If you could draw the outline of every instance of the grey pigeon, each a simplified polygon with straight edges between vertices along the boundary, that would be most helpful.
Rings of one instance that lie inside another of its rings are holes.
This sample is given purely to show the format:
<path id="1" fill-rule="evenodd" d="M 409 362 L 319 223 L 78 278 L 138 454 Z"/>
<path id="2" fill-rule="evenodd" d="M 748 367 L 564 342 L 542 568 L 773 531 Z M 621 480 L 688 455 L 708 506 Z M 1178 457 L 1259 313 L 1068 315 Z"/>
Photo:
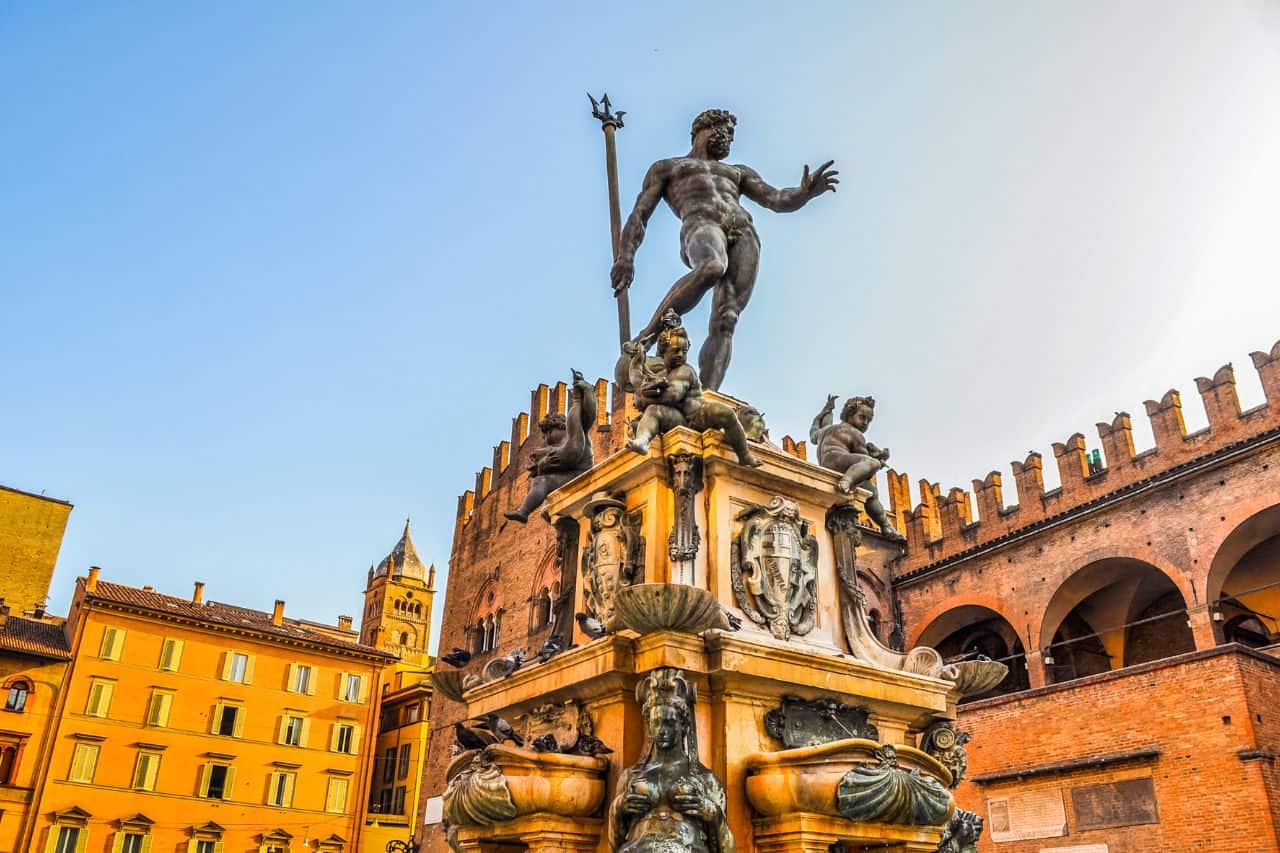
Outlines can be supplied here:
<path id="1" fill-rule="evenodd" d="M 459 722 L 454 725 L 455 737 L 459 746 L 465 751 L 480 749 L 484 748 L 491 743 L 470 728 Z"/>
<path id="2" fill-rule="evenodd" d="M 590 638 L 595 639 L 608 635 L 610 632 L 606 629 L 601 621 L 585 613 L 577 613 L 575 617 L 579 626 Z"/>
<path id="3" fill-rule="evenodd" d="M 532 745 L 534 750 L 540 753 L 555 752 L 559 752 L 559 745 L 553 733 L 546 733 L 533 740 Z"/>
<path id="4" fill-rule="evenodd" d="M 507 721 L 495 713 L 489 713 L 485 717 L 483 722 L 478 724 L 493 734 L 499 743 L 510 740 L 518 747 L 524 747 L 524 740 Z"/>
<path id="5" fill-rule="evenodd" d="M 582 755 L 591 756 L 595 756 L 611 754 L 614 751 L 606 745 L 599 739 L 593 735 L 585 733 L 581 733 L 575 748 L 575 751 Z"/>
<path id="6" fill-rule="evenodd" d="M 561 633 L 552 633 L 536 654 L 537 659 L 542 663 L 546 662 L 563 650 L 563 639 Z"/>

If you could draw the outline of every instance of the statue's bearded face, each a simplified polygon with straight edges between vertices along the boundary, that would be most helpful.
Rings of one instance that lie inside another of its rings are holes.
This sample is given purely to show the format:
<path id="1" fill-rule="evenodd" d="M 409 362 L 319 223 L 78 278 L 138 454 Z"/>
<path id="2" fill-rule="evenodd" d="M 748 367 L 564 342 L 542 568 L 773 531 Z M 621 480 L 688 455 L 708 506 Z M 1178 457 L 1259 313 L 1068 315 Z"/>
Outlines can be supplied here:
<path id="1" fill-rule="evenodd" d="M 734 125 L 725 122 L 713 126 L 708 131 L 710 135 L 707 140 L 707 153 L 712 159 L 722 160 L 729 155 L 734 136 Z"/>
<path id="2" fill-rule="evenodd" d="M 662 749 L 670 749 L 677 746 L 683 733 L 684 718 L 677 708 L 667 705 L 661 705 L 652 709 L 647 716 L 649 733 L 655 744 Z"/>

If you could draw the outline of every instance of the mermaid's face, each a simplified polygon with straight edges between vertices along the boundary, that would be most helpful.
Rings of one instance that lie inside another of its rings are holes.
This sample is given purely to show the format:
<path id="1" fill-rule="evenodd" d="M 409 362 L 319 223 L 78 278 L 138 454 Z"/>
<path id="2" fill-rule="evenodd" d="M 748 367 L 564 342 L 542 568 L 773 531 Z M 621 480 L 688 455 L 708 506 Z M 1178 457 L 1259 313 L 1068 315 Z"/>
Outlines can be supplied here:
<path id="1" fill-rule="evenodd" d="M 677 745 L 682 735 L 683 720 L 678 710 L 669 706 L 660 706 L 653 709 L 648 716 L 648 723 L 649 733 L 655 744 L 662 749 L 669 749 Z"/>

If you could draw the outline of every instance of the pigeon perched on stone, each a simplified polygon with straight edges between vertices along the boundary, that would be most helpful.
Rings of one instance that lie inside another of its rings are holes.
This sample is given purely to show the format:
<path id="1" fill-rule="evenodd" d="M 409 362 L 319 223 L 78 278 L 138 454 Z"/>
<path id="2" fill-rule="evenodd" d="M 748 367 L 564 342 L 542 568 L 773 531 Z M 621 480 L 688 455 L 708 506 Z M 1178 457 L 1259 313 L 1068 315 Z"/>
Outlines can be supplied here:
<path id="1" fill-rule="evenodd" d="M 557 654 L 563 651 L 563 639 L 561 633 L 553 633 L 535 655 L 540 662 L 545 663 Z"/>
<path id="2" fill-rule="evenodd" d="M 593 735 L 585 733 L 580 733 L 575 749 L 579 754 L 589 756 L 595 756 L 611 754 L 614 751 L 606 745 L 599 739 Z"/>
<path id="3" fill-rule="evenodd" d="M 585 613 L 577 613 L 575 617 L 579 626 L 590 638 L 595 639 L 605 636 L 610 633 L 604 626 L 600 620 Z"/>
<path id="4" fill-rule="evenodd" d="M 455 737 L 459 746 L 465 751 L 478 749 L 482 749 L 491 744 L 491 742 L 472 729 L 460 722 L 454 724 Z"/>
<path id="5" fill-rule="evenodd" d="M 476 725 L 486 729 L 494 735 L 499 743 L 510 740 L 518 747 L 524 747 L 524 740 L 507 721 L 495 713 L 488 713 L 482 722 Z"/>
<path id="6" fill-rule="evenodd" d="M 540 736 L 532 741 L 532 746 L 534 750 L 540 753 L 555 752 L 559 752 L 559 744 L 553 733 L 547 733 Z"/>
<path id="7" fill-rule="evenodd" d="M 471 653 L 455 646 L 450 653 L 441 656 L 440 660 L 454 668 L 461 668 L 465 666 L 470 662 L 472 657 Z"/>

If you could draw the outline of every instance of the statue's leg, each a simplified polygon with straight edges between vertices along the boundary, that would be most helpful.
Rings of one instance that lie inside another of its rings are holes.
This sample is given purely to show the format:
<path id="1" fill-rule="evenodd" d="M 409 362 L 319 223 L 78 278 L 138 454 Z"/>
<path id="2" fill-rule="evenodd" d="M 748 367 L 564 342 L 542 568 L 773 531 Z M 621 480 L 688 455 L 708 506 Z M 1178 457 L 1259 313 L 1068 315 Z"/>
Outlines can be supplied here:
<path id="1" fill-rule="evenodd" d="M 644 455 L 648 453 L 650 443 L 653 437 L 659 433 L 661 427 L 657 414 L 653 409 L 657 407 L 651 407 L 641 415 L 637 422 L 633 439 L 627 442 L 626 447 L 634 452 Z"/>
<path id="2" fill-rule="evenodd" d="M 898 531 L 889 519 L 887 512 L 879 497 L 878 490 L 874 477 L 866 481 L 864 485 L 871 493 L 865 504 L 865 509 L 868 515 L 886 535 L 898 535 Z"/>
<path id="3" fill-rule="evenodd" d="M 867 454 L 850 454 L 852 461 L 837 485 L 837 489 L 842 492 L 850 493 L 859 485 L 867 481 L 883 466 L 883 462 Z"/>
<path id="4" fill-rule="evenodd" d="M 725 232 L 719 225 L 708 221 L 688 222 L 682 230 L 682 254 L 691 271 L 676 282 L 658 306 L 648 324 L 635 338 L 639 340 L 656 335 L 661 328 L 661 319 L 666 310 L 673 310 L 682 317 L 696 307 L 707 291 L 716 285 L 725 274 L 729 262 Z"/>
<path id="5" fill-rule="evenodd" d="M 526 523 L 531 513 L 541 505 L 553 487 L 547 480 L 547 475 L 531 477 L 529 490 L 520 506 L 514 510 L 504 513 L 505 518 L 522 523 Z"/>
<path id="6" fill-rule="evenodd" d="M 708 402 L 704 404 L 705 417 L 708 423 L 723 430 L 726 441 L 734 450 L 740 464 L 751 467 L 758 467 L 763 464 L 750 450 L 745 432 L 733 409 L 723 404 Z"/>
<path id="7" fill-rule="evenodd" d="M 707 390 L 719 390 L 731 359 L 733 335 L 741 313 L 745 308 L 754 288 L 758 269 L 760 245 L 754 233 L 748 230 L 741 234 L 730 249 L 726 274 L 714 292 L 708 336 L 699 353 L 700 381 Z"/>

